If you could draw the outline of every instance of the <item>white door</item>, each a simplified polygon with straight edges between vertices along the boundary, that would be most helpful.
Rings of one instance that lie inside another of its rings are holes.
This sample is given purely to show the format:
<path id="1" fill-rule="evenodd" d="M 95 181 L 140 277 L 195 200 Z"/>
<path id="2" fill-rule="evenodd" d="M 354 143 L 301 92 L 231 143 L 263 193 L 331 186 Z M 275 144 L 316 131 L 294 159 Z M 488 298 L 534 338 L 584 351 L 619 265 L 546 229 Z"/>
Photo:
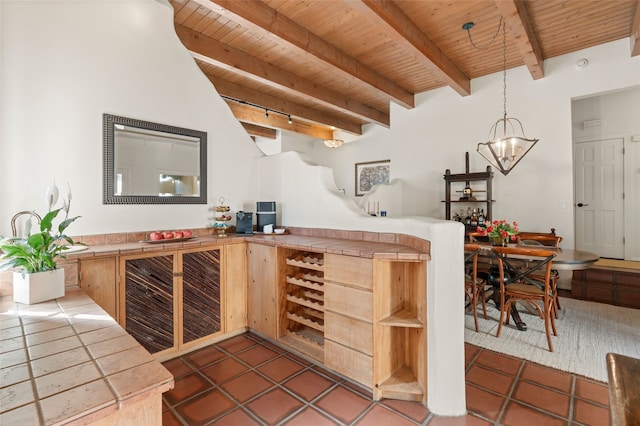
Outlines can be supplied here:
<path id="1" fill-rule="evenodd" d="M 574 148 L 575 188 L 576 249 L 597 253 L 600 257 L 624 259 L 624 233 L 623 210 L 624 205 L 623 182 L 623 138 L 575 143 Z"/>

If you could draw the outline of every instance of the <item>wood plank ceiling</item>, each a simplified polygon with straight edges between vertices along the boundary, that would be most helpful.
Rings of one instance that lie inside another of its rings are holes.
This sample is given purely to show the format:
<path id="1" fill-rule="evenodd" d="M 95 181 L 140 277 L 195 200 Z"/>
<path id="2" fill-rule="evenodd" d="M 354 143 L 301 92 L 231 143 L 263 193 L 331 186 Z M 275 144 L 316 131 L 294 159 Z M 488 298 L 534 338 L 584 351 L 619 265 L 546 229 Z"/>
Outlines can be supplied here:
<path id="1" fill-rule="evenodd" d="M 492 44 L 502 16 L 506 25 L 507 43 L 507 68 L 526 65 L 533 79 L 544 78 L 544 59 L 624 38 L 630 39 L 630 56 L 640 55 L 640 0 L 254 0 L 169 0 L 173 7 L 176 32 L 199 66 L 227 102 L 237 119 L 244 123 L 250 134 L 258 132 L 258 126 L 302 133 L 321 139 L 331 139 L 335 128 L 357 135 L 362 134 L 362 126 L 371 123 L 389 127 L 390 101 L 409 109 L 414 106 L 414 94 L 445 86 L 463 96 L 470 96 L 470 79 L 501 71 L 503 65 L 502 32 Z M 470 32 L 477 49 L 470 42 L 468 33 L 461 28 L 467 21 L 475 24 Z"/>

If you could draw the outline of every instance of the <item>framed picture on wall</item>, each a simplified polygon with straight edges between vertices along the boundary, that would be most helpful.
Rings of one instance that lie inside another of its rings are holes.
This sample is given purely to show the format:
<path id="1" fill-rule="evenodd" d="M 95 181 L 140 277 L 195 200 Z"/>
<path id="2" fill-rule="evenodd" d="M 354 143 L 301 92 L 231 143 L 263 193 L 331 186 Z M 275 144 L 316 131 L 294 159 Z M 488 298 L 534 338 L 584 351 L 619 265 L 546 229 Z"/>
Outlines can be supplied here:
<path id="1" fill-rule="evenodd" d="M 378 161 L 358 163 L 355 164 L 355 196 L 361 196 L 370 192 L 373 186 L 380 184 L 389 184 L 390 166 L 390 160 L 381 160 L 383 161 Z"/>

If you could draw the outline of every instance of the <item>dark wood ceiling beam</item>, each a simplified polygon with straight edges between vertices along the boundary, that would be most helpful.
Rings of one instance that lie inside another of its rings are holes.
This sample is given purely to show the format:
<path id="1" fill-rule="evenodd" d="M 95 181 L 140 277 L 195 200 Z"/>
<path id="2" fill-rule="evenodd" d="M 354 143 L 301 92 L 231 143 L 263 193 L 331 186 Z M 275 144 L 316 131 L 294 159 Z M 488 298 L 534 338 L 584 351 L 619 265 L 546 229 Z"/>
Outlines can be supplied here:
<path id="1" fill-rule="evenodd" d="M 280 98 L 244 87 L 240 85 L 210 75 L 206 75 L 214 85 L 219 94 L 265 107 L 271 110 L 280 111 L 300 119 L 314 122 L 321 125 L 331 126 L 355 135 L 362 135 L 362 128 L 361 124 L 338 117 L 326 114 L 322 111 L 302 105 Z"/>
<path id="2" fill-rule="evenodd" d="M 289 125 L 287 118 L 281 115 L 273 113 L 269 114 L 268 119 L 265 115 L 264 111 L 247 105 L 243 105 L 232 101 L 227 101 L 227 104 L 236 118 L 240 121 L 289 131 L 303 134 L 320 139 L 333 139 L 333 131 L 307 122 L 295 121 Z"/>
<path id="3" fill-rule="evenodd" d="M 632 22 L 631 35 L 630 39 L 631 49 L 631 57 L 640 55 L 640 0 L 637 0 L 635 8 L 634 18 Z"/>
<path id="4" fill-rule="evenodd" d="M 264 137 L 270 139 L 277 139 L 277 130 L 275 129 L 265 127 L 250 123 L 242 122 L 240 123 L 250 136 Z"/>
<path id="5" fill-rule="evenodd" d="M 391 1 L 361 0 L 349 3 L 352 7 L 356 7 L 376 23 L 383 26 L 393 40 L 405 49 L 413 54 L 416 59 L 458 93 L 463 96 L 471 95 L 470 79 L 450 60 L 440 50 L 420 29 L 414 22 L 410 20 L 398 6 Z"/>
<path id="6" fill-rule="evenodd" d="M 519 52 L 533 79 L 539 79 L 544 77 L 544 62 L 538 40 L 534 32 L 533 25 L 526 9 L 525 2 L 513 0 L 495 0 L 496 6 L 505 20 L 507 27 L 514 36 L 516 40 Z"/>
<path id="7" fill-rule="evenodd" d="M 369 90 L 384 94 L 397 103 L 407 108 L 413 108 L 415 103 L 413 94 L 401 87 L 391 80 L 381 75 L 346 53 L 273 9 L 266 4 L 258 1 L 216 0 L 194 0 L 198 3 L 221 15 L 270 39 L 277 39 L 286 43 L 300 55 L 310 57 L 315 61 L 321 60 L 326 66 L 330 66 L 349 79 Z"/>
<path id="8" fill-rule="evenodd" d="M 175 31 L 182 42 L 195 58 L 212 65 L 230 71 L 272 87 L 293 92 L 312 101 L 319 102 L 328 107 L 369 122 L 371 121 L 389 128 L 390 120 L 389 113 L 382 112 L 374 108 L 314 83 L 259 59 L 248 55 L 244 52 L 206 36 L 182 25 L 175 24 Z"/>

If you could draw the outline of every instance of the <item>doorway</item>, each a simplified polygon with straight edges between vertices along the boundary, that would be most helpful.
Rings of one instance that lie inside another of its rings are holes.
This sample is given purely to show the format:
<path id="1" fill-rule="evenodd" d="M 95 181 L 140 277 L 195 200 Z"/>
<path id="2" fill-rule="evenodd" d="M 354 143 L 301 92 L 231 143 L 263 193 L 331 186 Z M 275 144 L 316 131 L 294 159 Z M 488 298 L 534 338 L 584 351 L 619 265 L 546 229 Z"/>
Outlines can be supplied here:
<path id="1" fill-rule="evenodd" d="M 580 142 L 576 142 L 574 146 L 575 201 L 576 249 L 596 253 L 601 257 L 616 259 L 624 259 L 624 186 L 623 182 L 624 170 L 624 138 L 613 138 L 600 140 Z"/>

